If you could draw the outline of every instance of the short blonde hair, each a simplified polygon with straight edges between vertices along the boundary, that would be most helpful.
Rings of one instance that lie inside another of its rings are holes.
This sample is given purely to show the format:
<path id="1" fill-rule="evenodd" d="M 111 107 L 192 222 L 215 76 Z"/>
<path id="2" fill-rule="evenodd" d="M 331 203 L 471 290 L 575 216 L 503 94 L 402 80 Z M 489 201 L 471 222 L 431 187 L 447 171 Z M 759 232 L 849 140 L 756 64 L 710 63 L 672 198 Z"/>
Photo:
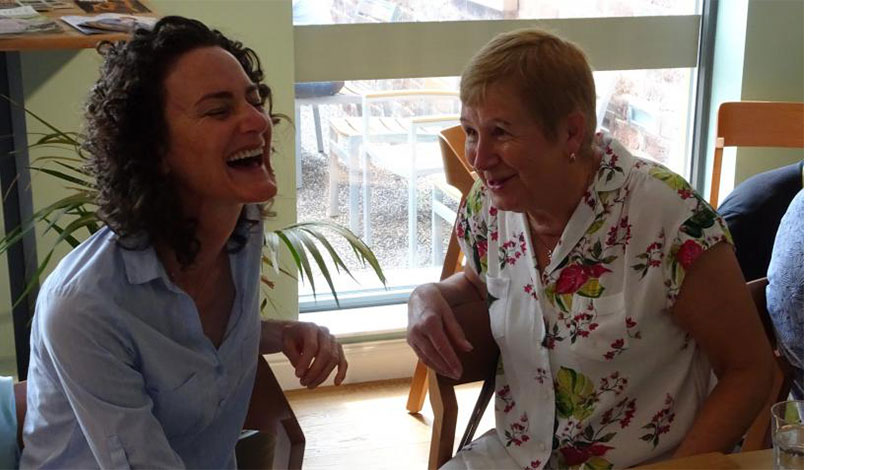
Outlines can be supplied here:
<path id="1" fill-rule="evenodd" d="M 587 118 L 586 129 L 586 144 L 589 145 L 596 130 L 596 96 L 593 75 L 583 50 L 577 45 L 544 30 L 533 28 L 527 28 L 500 34 L 494 38 L 473 57 L 461 75 L 460 92 L 462 104 L 475 107 L 481 103 L 489 86 L 499 82 L 505 82 L 517 88 L 524 106 L 534 117 L 543 129 L 545 136 L 553 140 L 557 137 L 557 125 L 561 119 L 574 110 L 582 111 Z"/>

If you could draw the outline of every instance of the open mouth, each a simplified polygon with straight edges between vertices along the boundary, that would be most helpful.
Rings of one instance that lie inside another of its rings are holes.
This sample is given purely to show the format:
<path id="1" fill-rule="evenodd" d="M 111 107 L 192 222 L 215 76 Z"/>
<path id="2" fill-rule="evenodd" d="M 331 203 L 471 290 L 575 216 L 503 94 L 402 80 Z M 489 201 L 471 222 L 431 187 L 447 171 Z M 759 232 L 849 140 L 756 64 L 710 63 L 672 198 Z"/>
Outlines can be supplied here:
<path id="1" fill-rule="evenodd" d="M 259 148 L 248 149 L 239 151 L 232 155 L 225 163 L 230 167 L 236 169 L 247 169 L 256 168 L 262 165 L 263 154 L 263 150 L 260 146 Z"/>
<path id="2" fill-rule="evenodd" d="M 502 188 L 505 184 L 507 182 L 512 179 L 516 175 L 507 176 L 502 178 L 488 178 L 486 181 L 488 188 L 492 190 L 498 190 Z"/>

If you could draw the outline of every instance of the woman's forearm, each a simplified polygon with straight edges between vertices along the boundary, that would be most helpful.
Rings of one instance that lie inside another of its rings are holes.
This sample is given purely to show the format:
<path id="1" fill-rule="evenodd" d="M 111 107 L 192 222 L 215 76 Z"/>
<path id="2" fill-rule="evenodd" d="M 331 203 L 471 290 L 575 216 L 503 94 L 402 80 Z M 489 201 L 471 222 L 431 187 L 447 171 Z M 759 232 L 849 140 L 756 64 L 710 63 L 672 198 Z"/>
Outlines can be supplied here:
<path id="1" fill-rule="evenodd" d="M 766 375 L 763 367 L 754 367 L 746 369 L 730 370 L 724 372 L 699 412 L 692 426 L 674 454 L 674 458 L 710 452 L 729 452 L 746 431 L 765 402 L 772 378 L 771 368 Z"/>

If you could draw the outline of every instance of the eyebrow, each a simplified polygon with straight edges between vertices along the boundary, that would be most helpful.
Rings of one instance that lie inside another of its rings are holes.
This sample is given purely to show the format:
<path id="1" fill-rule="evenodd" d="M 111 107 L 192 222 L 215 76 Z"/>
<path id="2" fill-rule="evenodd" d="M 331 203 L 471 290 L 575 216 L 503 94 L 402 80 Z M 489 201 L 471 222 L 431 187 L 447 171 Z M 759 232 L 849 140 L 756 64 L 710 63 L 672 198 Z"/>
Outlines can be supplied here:
<path id="1" fill-rule="evenodd" d="M 196 103 L 196 105 L 208 100 L 215 99 L 224 99 L 228 100 L 233 98 L 233 93 L 229 91 L 219 91 L 217 92 L 209 93 L 201 97 Z M 253 94 L 259 92 L 259 87 L 254 84 L 249 86 L 248 86 L 245 92 L 245 96 L 249 96 Z"/>

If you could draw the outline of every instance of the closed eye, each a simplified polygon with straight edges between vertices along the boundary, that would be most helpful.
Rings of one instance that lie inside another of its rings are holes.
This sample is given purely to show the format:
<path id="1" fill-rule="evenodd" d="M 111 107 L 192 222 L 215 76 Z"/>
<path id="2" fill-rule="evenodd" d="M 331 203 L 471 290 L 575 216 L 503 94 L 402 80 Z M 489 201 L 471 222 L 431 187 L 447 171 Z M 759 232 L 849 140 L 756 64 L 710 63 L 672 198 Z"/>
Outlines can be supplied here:
<path id="1" fill-rule="evenodd" d="M 215 117 L 223 117 L 228 116 L 230 112 L 230 108 L 227 106 L 218 107 L 209 109 L 205 113 L 206 116 Z"/>

